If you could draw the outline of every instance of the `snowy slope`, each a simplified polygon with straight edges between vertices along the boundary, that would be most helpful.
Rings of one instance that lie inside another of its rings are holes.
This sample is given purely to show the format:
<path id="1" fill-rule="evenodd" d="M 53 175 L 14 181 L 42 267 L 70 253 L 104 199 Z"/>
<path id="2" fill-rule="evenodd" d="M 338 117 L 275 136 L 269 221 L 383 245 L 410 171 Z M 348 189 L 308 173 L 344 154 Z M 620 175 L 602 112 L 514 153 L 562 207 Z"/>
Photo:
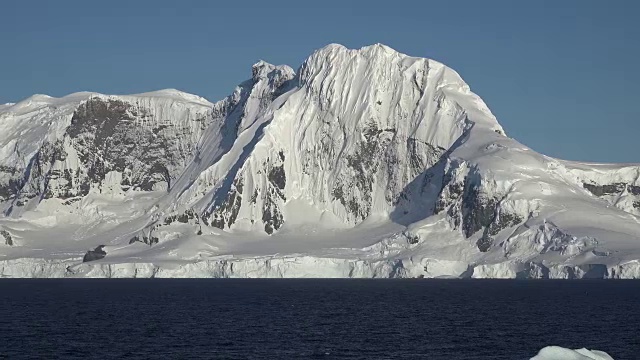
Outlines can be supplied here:
<path id="1" fill-rule="evenodd" d="M 295 73 L 289 66 L 276 66 L 260 61 L 253 66 L 251 78 L 240 84 L 228 98 L 214 104 L 196 96 L 173 90 L 126 96 L 80 93 L 57 99 L 39 95 L 0 108 L 0 202 L 4 213 L 0 223 L 0 276 L 79 277 L 419 277 L 640 278 L 640 166 L 576 163 L 546 157 L 509 138 L 485 104 L 453 70 L 433 60 L 410 57 L 378 43 L 355 51 L 333 43 L 313 53 Z"/>

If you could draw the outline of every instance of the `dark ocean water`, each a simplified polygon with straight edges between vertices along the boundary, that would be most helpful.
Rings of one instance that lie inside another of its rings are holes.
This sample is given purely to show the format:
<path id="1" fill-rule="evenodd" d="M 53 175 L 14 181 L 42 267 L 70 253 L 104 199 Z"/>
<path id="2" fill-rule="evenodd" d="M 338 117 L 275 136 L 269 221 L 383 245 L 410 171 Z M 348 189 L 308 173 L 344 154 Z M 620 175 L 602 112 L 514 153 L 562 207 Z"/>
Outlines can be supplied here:
<path id="1" fill-rule="evenodd" d="M 616 360 L 640 358 L 640 282 L 628 281 L 374 280 L 68 280 L 0 280 L 0 358 L 65 359 L 77 358 L 114 359 L 307 359 L 528 359 L 544 346 L 553 344 L 573 348 L 587 347 L 608 351 Z"/>

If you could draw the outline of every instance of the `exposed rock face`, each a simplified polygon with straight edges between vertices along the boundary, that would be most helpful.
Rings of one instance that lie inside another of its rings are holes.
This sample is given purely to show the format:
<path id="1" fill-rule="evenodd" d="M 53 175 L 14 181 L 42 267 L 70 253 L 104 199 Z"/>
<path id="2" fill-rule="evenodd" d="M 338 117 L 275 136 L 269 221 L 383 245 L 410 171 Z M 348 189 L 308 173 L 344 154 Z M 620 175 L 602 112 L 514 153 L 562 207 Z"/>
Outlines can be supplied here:
<path id="1" fill-rule="evenodd" d="M 87 251 L 83 258 L 83 262 L 86 262 L 98 260 L 103 258 L 108 254 L 102 249 L 106 246 L 102 245 L 100 245 L 93 250 L 91 250 Z"/>
<path id="2" fill-rule="evenodd" d="M 87 101 L 75 112 L 67 132 L 82 164 L 88 169 L 86 181 L 99 184 L 103 181 L 107 173 L 114 171 L 122 174 L 121 186 L 124 192 L 129 189 L 149 191 L 157 189 L 169 190 L 173 179 L 177 177 L 194 152 L 194 144 L 189 142 L 179 143 L 184 139 L 189 137 L 190 128 L 177 126 L 169 122 L 164 123 L 148 119 L 153 116 L 143 108 L 136 109 L 132 104 L 117 100 L 103 100 L 98 98 Z M 209 119 L 204 116 L 193 120 L 205 127 Z"/>
<path id="3" fill-rule="evenodd" d="M 523 222 L 525 215 L 514 211 L 507 203 L 507 195 L 493 188 L 490 179 L 484 179 L 482 174 L 476 169 L 469 169 L 466 163 L 454 162 L 449 163 L 446 172 L 442 178 L 442 186 L 434 207 L 434 213 L 438 214 L 442 212 L 446 213 L 454 229 L 458 229 L 468 239 L 480 232 L 480 236 L 476 241 L 476 245 L 479 251 L 488 252 L 494 244 L 494 237 L 504 230 L 515 226 Z"/>
<path id="4" fill-rule="evenodd" d="M 595 196 L 603 199 L 609 203 L 624 211 L 640 216 L 640 186 L 636 185 L 640 179 L 637 173 L 627 171 L 627 174 L 615 176 L 620 180 L 624 180 L 624 182 L 607 183 L 603 184 L 592 180 L 589 182 L 584 182 L 583 187 Z"/>
<path id="5" fill-rule="evenodd" d="M 616 207 L 624 211 L 640 216 L 640 212 L 639 207 L 635 205 L 640 202 L 640 167 L 632 165 L 628 165 L 612 166 L 604 164 L 595 164 L 588 166 L 577 164 L 574 167 L 572 163 L 568 173 L 576 177 L 581 184 L 583 188 L 595 197 L 599 198 Z"/>
<path id="6" fill-rule="evenodd" d="M 186 165 L 193 157 L 196 145 L 202 133 L 212 122 L 211 109 L 206 106 L 181 103 L 177 99 L 92 96 L 77 105 L 71 115 L 68 123 L 57 124 L 61 129 L 58 139 L 49 137 L 43 140 L 23 169 L 6 165 L 0 166 L 0 171 L 10 175 L 5 182 L 0 181 L 0 200 L 12 202 L 7 214 L 33 199 L 40 201 L 54 198 L 63 200 L 86 196 L 90 191 L 105 192 L 147 191 L 158 190 L 169 191 L 174 180 L 180 176 Z M 20 153 L 17 144 L 14 153 Z"/>
<path id="7" fill-rule="evenodd" d="M 4 240 L 5 245 L 11 246 L 14 245 L 12 236 L 11 235 L 7 230 L 0 230 L 0 235 Z"/>
<path id="8" fill-rule="evenodd" d="M 626 189 L 627 185 L 623 183 L 608 184 L 602 185 L 591 184 L 587 183 L 583 183 L 584 188 L 586 189 L 596 196 L 610 195 L 622 193 Z"/>
<path id="9" fill-rule="evenodd" d="M 353 52 L 339 46 L 330 46 L 314 54 L 305 62 L 296 78 L 288 82 L 278 81 L 285 87 L 293 87 L 260 115 L 253 117 L 255 136 L 238 145 L 238 152 L 248 144 L 256 150 L 244 157 L 244 152 L 238 159 L 238 168 L 219 175 L 224 177 L 210 205 L 203 212 L 205 222 L 220 228 L 231 228 L 240 221 L 248 227 L 256 226 L 268 234 L 275 233 L 287 219 L 284 204 L 291 198 L 305 199 L 316 204 L 320 211 L 328 211 L 350 225 L 361 223 L 372 215 L 378 216 L 400 209 L 397 214 L 407 214 L 415 204 L 431 195 L 425 188 L 429 182 L 427 171 L 438 163 L 447 150 L 470 124 L 464 109 L 448 98 L 442 88 L 444 84 L 458 84 L 459 78 L 439 63 L 423 59 L 405 59 L 392 57 L 392 50 L 382 46 L 374 46 L 362 52 Z M 329 66 L 335 61 L 343 62 L 349 66 Z M 350 84 L 356 74 L 362 83 Z M 501 131 L 496 121 L 489 126 Z M 270 88 L 270 93 L 283 93 L 278 89 Z M 277 79 L 281 74 L 274 74 L 269 79 Z M 393 85 L 396 81 L 404 86 Z"/>
<path id="10" fill-rule="evenodd" d="M 253 223 L 260 220 L 264 225 L 264 231 L 270 234 L 282 224 L 282 217 L 280 207 L 283 204 L 276 199 L 284 200 L 283 189 L 284 191 L 285 174 L 282 165 L 284 161 L 284 152 L 271 149 L 275 164 L 268 159 L 262 162 L 259 172 L 268 178 L 259 186 L 246 187 L 245 168 L 250 160 L 251 153 L 247 151 L 247 146 L 255 146 L 263 132 L 265 117 L 271 103 L 290 88 L 294 73 L 292 69 L 286 66 L 274 66 L 260 61 L 252 67 L 252 79 L 242 84 L 236 92 L 237 98 L 224 121 L 234 125 L 234 138 L 240 137 L 235 143 L 229 144 L 228 153 L 238 153 L 237 162 L 221 174 L 217 184 L 202 180 L 191 187 L 191 191 L 204 191 L 213 187 L 212 200 L 200 207 L 201 216 L 205 224 L 222 229 L 228 229 L 234 225 L 239 215 L 242 205 L 249 203 L 251 208 L 261 207 L 261 219 L 251 219 Z M 249 143 L 245 143 L 240 135 L 246 137 Z M 196 200 L 188 197 L 185 201 L 190 202 Z"/>

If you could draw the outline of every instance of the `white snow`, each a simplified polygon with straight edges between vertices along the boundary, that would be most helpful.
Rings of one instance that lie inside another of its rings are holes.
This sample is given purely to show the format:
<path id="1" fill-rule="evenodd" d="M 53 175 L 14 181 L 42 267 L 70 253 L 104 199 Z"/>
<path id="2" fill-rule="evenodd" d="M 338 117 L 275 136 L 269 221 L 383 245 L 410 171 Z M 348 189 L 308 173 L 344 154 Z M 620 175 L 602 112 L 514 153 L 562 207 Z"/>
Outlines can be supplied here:
<path id="1" fill-rule="evenodd" d="M 585 349 L 585 348 L 573 350 L 556 346 L 549 346 L 544 348 L 534 357 L 530 360 L 613 360 L 613 358 L 603 351 Z"/>
<path id="2" fill-rule="evenodd" d="M 10 216 L 0 216 L 0 229 L 10 232 L 14 245 L 6 245 L 0 235 L 0 277 L 321 277 L 640 278 L 640 192 L 640 165 L 593 164 L 564 161 L 544 156 L 508 137 L 488 107 L 453 70 L 436 61 L 407 56 L 379 43 L 355 51 L 333 43 L 313 53 L 296 72 L 288 66 L 275 66 L 259 60 L 252 68 L 251 78 L 239 85 L 229 97 L 216 103 L 173 89 L 133 95 L 108 95 L 86 92 L 55 98 L 39 94 L 19 102 L 0 106 L 0 166 L 9 166 L 24 174 L 44 143 L 62 139 L 66 159 L 51 163 L 46 170 L 64 171 L 85 166 L 65 133 L 78 106 L 91 98 L 115 99 L 133 104 L 150 115 L 135 117 L 137 126 L 177 125 L 183 130 L 171 151 L 181 152 L 183 161 L 169 170 L 177 175 L 167 193 L 168 184 L 160 183 L 151 192 L 125 191 L 119 185 L 124 174 L 113 170 L 85 196 L 67 200 L 33 198 L 21 207 L 14 206 Z M 470 194 L 495 207 L 480 228 L 467 235 Z M 205 224 L 204 217 L 165 225 L 165 218 L 192 209 L 199 214 L 222 214 L 224 229 Z M 106 258 L 82 264 L 84 252 L 105 244 Z M 154 246 L 129 242 L 133 235 L 152 235 L 160 240 Z M 617 189 L 600 196 L 589 191 L 584 184 Z M 480 251 L 478 244 L 486 233 L 492 239 L 487 251 Z M 279 216 L 283 225 L 268 235 L 266 230 Z M 0 186 L 14 175 L 0 171 Z M 14 205 L 9 201 L 1 204 L 4 211 Z M 272 174 L 285 174 L 282 184 Z"/>

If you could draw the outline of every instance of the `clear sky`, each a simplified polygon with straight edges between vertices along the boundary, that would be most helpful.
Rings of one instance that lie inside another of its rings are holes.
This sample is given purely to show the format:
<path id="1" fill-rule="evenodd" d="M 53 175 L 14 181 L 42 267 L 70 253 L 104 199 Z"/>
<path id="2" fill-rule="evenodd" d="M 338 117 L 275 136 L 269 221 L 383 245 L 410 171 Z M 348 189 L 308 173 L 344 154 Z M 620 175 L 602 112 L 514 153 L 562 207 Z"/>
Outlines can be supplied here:
<path id="1" fill-rule="evenodd" d="M 510 136 L 547 155 L 576 160 L 618 162 L 640 162 L 640 86 L 640 26 L 638 20 L 640 1 L 543 0 L 529 1 L 498 0 L 386 1 L 213 1 L 161 0 L 99 1 L 7 0 L 0 5 L 0 103 L 14 102 L 36 93 L 59 96 L 78 91 L 94 91 L 111 94 L 122 94 L 174 88 L 201 95 L 214 102 L 231 93 L 236 84 L 250 77 L 250 66 L 260 59 L 297 68 L 312 51 L 329 43 L 338 43 L 354 48 L 380 42 L 406 54 L 439 60 L 458 71 L 475 92 L 483 98 Z"/>

